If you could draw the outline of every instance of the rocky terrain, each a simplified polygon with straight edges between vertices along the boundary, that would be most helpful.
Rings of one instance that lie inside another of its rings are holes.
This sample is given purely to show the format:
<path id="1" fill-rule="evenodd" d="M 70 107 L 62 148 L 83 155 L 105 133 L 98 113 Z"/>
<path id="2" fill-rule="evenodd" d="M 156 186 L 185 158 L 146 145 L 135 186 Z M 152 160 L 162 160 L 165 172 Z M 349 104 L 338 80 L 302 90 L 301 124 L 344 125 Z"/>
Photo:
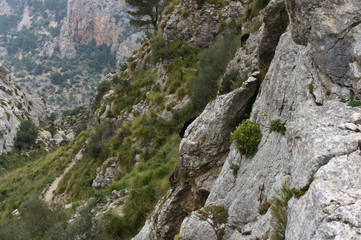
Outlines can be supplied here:
<path id="1" fill-rule="evenodd" d="M 19 186 L 12 187 L 12 173 L 0 177 L 0 198 L 9 201 L 0 206 L 2 212 L 11 212 L 17 207 L 20 213 L 28 211 L 21 203 L 48 190 L 47 202 L 54 199 L 72 209 L 79 207 L 65 226 L 58 222 L 40 236 L 46 239 L 75 239 L 83 235 L 90 239 L 173 239 L 177 240 L 226 239 L 234 240 L 281 239 L 361 239 L 361 233 L 361 163 L 361 109 L 359 81 L 361 77 L 361 4 L 356 0 L 333 1 L 325 0 L 312 2 L 287 0 L 253 1 L 210 1 L 176 0 L 170 2 L 165 9 L 158 29 L 127 61 L 127 69 L 108 74 L 100 81 L 94 102 L 91 125 L 85 124 L 79 109 L 65 118 L 68 126 L 73 122 L 90 127 L 69 143 L 43 158 L 32 160 L 37 173 L 36 178 L 27 166 L 16 171 L 22 174 L 15 183 L 32 178 L 41 180 L 30 195 Z M 77 41 L 95 40 L 95 44 L 111 43 L 113 50 L 123 48 L 112 34 L 117 19 L 109 16 L 113 7 L 122 12 L 122 2 L 113 2 L 94 9 L 93 0 L 85 3 L 75 0 L 68 2 L 67 16 L 61 29 L 59 40 L 63 44 L 58 51 L 64 56 L 71 56 Z M 95 202 L 93 209 L 82 219 L 81 212 Z M 51 173 L 44 171 L 48 164 L 58 164 Z M 97 22 L 84 20 L 95 14 Z M 241 42 L 240 37 L 249 34 L 249 38 Z M 186 128 L 184 135 L 177 133 Z M 78 11 L 82 6 L 86 11 Z M 85 226 L 80 223 L 93 223 Z M 169 179 L 173 180 L 171 189 Z"/>
<path id="2" fill-rule="evenodd" d="M 224 113 L 226 107 L 231 109 L 242 106 L 248 100 L 229 101 L 230 97 L 236 94 L 238 90 L 218 98 L 207 106 L 199 119 L 192 123 L 180 145 L 180 167 L 189 174 L 189 179 L 182 183 L 158 204 L 155 211 L 135 239 L 169 239 L 177 233 L 181 239 L 217 239 L 215 224 L 202 218 L 198 209 L 203 205 L 189 204 L 201 197 L 204 206 L 224 206 L 228 213 L 227 221 L 218 227 L 224 230 L 223 239 L 268 239 L 273 235 L 275 221 L 270 207 L 264 212 L 260 212 L 260 208 L 268 200 L 276 199 L 282 186 L 286 184 L 290 189 L 305 190 L 304 195 L 291 198 L 288 204 L 287 224 L 284 239 L 359 239 L 361 222 L 359 213 L 361 205 L 360 159 L 360 109 L 347 105 L 349 93 L 358 95 L 358 82 L 360 78 L 360 24 L 358 13 L 361 5 L 355 1 L 332 2 L 324 1 L 313 3 L 272 0 L 264 11 L 263 26 L 258 34 L 258 62 L 262 62 L 262 37 L 270 33 L 267 28 L 277 28 L 277 11 L 281 12 L 286 7 L 291 23 L 279 40 L 276 36 L 276 48 L 274 56 L 253 105 L 250 119 L 260 124 L 262 138 L 255 156 L 251 157 L 244 154 L 232 144 L 228 153 L 221 147 L 219 138 L 228 139 L 218 134 L 227 134 L 223 128 L 215 126 L 228 123 L 218 116 L 233 117 Z M 279 118 L 286 128 L 285 134 L 270 131 L 270 122 Z M 252 50 L 253 41 L 248 40 L 245 48 Z M 240 168 L 234 173 L 231 165 L 236 165 Z M 244 60 L 253 61 L 245 55 L 239 55 Z M 242 70 L 242 65 L 233 66 Z M 267 17 L 271 12 L 273 20 Z"/>
<path id="3" fill-rule="evenodd" d="M 25 92 L 16 86 L 8 70 L 4 66 L 0 65 L 0 136 L 0 154 L 5 153 L 13 149 L 15 137 L 21 121 L 29 119 L 39 126 L 40 123 L 45 123 L 47 119 L 47 111 L 44 100 L 37 96 L 33 96 Z"/>

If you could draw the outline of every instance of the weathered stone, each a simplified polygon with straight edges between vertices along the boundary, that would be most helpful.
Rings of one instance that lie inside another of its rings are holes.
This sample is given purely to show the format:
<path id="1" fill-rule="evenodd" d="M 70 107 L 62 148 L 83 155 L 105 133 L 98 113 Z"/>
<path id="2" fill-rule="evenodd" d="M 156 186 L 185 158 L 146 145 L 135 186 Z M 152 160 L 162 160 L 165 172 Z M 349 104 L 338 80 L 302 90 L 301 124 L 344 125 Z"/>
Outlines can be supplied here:
<path id="1" fill-rule="evenodd" d="M 229 19 L 239 17 L 245 8 L 246 4 L 246 1 L 227 1 L 226 6 L 222 7 L 218 6 L 215 4 L 204 3 L 203 6 L 198 6 L 196 1 L 186 0 L 175 6 L 174 9 L 167 18 L 163 19 L 161 25 L 165 24 L 163 35 L 166 41 L 178 40 L 182 40 L 201 47 L 208 47 L 213 42 L 214 42 L 219 31 L 220 23 Z"/>
<path id="2" fill-rule="evenodd" d="M 361 180 L 360 176 L 361 168 L 361 153 L 359 150 L 349 155 L 345 155 L 332 158 L 327 165 L 320 168 L 314 175 L 314 180 L 306 194 L 299 199 L 294 199 L 289 202 L 289 209 L 286 235 L 286 239 L 291 239 L 295 236 L 299 239 L 359 239 L 361 234 Z"/>
<path id="3" fill-rule="evenodd" d="M 286 0 L 288 10 L 290 14 L 292 25 L 292 34 L 296 43 L 305 45 L 309 44 L 311 48 L 311 55 L 315 65 L 333 81 L 343 86 L 353 86 L 359 93 L 361 89 L 358 82 L 359 78 L 359 70 L 358 66 L 361 61 L 360 48 L 360 42 L 359 42 L 361 30 L 361 20 L 355 17 L 361 10 L 361 3 L 357 0 L 350 0 L 338 2 L 327 0 L 310 1 L 294 0 Z"/>
<path id="4" fill-rule="evenodd" d="M 316 103 L 314 97 L 309 91 L 308 84 L 312 81 L 316 89 L 322 88 L 322 84 L 326 81 L 314 66 L 310 54 L 310 48 L 297 45 L 292 41 L 291 35 L 288 31 L 281 38 L 274 57 L 252 110 L 251 119 L 260 124 L 262 136 L 256 155 L 252 158 L 243 155 L 233 146 L 216 181 L 212 185 L 206 204 L 224 205 L 229 214 L 225 239 L 253 239 L 267 237 L 272 229 L 270 223 L 270 210 L 266 215 L 261 215 L 258 210 L 264 201 L 273 199 L 277 196 L 277 192 L 286 182 L 290 188 L 300 189 L 306 187 L 319 179 L 329 178 L 346 186 L 350 185 L 357 189 L 358 180 L 355 184 L 349 178 L 357 178 L 355 174 L 360 170 L 356 167 L 348 167 L 338 166 L 343 171 L 336 174 L 330 169 L 335 169 L 333 161 L 337 156 L 358 155 L 359 144 L 361 140 L 361 133 L 338 127 L 340 123 L 348 123 L 349 118 L 360 111 L 356 108 L 348 107 L 337 99 L 325 99 L 322 105 Z M 359 213 L 359 197 L 357 191 L 353 198 L 357 204 L 349 205 L 344 209 L 340 208 L 337 213 L 352 224 L 343 224 L 338 232 L 339 223 L 331 221 L 333 223 L 318 224 L 317 213 L 324 211 L 311 202 L 308 206 L 291 199 L 289 210 L 295 218 L 289 227 L 293 229 L 285 239 L 292 239 L 298 235 L 296 231 L 303 232 L 304 239 L 324 239 L 332 234 L 338 239 L 348 239 L 356 233 L 359 222 L 353 213 Z M 271 132 L 269 128 L 271 120 L 278 119 L 285 123 L 286 129 L 285 135 L 275 132 Z M 197 239 L 194 229 L 201 228 L 202 222 L 194 222 L 192 226 L 183 229 L 184 234 L 194 233 L 193 235 L 187 235 L 187 239 Z M 329 186 L 326 191 L 325 196 L 341 193 L 340 189 Z M 330 170 L 320 177 L 316 174 L 323 165 Z M 240 166 L 236 176 L 231 168 L 231 163 Z M 336 90 L 338 85 L 330 80 L 327 84 Z M 311 194 L 310 201 L 320 201 L 317 196 Z M 339 94 L 344 95 L 344 90 L 337 90 Z M 309 221 L 315 216 L 315 224 Z M 298 226 L 299 219 L 303 225 Z M 307 224 L 311 225 L 307 228 L 303 227 Z M 345 175 L 345 181 L 340 177 Z"/>
<path id="5" fill-rule="evenodd" d="M 69 0 L 67 7 L 67 16 L 64 20 L 61 30 L 59 45 L 62 56 L 71 57 L 75 55 L 75 44 L 86 44 L 94 39 L 97 45 L 105 44 L 112 47 L 112 51 L 116 51 L 120 47 L 121 54 L 117 55 L 130 56 L 133 50 L 133 47 L 139 47 L 136 40 L 140 35 L 138 34 L 134 37 L 129 39 L 134 40 L 134 44 L 129 46 L 125 49 L 125 45 L 120 44 L 132 34 L 132 31 L 129 31 L 130 27 L 129 18 L 125 1 L 105 0 L 93 1 L 73 0 Z"/>
<path id="6" fill-rule="evenodd" d="M 277 46 L 280 37 L 285 31 L 288 24 L 288 20 L 286 8 L 284 0 L 271 0 L 267 6 L 264 11 L 264 15 L 263 20 L 264 24 L 264 28 L 258 50 L 259 52 L 258 56 L 259 60 L 259 69 L 264 69 L 268 67 L 272 60 L 274 55 L 274 52 Z"/>
<path id="7" fill-rule="evenodd" d="M 116 177 L 120 170 L 120 167 L 118 157 L 111 157 L 106 160 L 96 171 L 96 178 L 93 180 L 92 187 L 98 189 L 106 188 L 107 187 L 115 181 Z"/>
<path id="8" fill-rule="evenodd" d="M 214 101 L 208 104 L 201 115 L 188 127 L 182 140 L 179 150 L 181 158 L 180 165 L 182 169 L 186 170 L 191 178 L 195 178 L 193 183 L 195 189 L 203 189 L 208 191 L 213 181 L 212 176 L 203 178 L 204 174 L 209 174 L 208 170 L 221 167 L 224 161 L 226 152 L 228 152 L 230 143 L 230 132 L 233 130 L 231 126 L 242 116 L 249 101 L 253 97 L 258 85 L 258 79 L 251 77 L 239 88 L 228 94 L 220 96 Z"/>

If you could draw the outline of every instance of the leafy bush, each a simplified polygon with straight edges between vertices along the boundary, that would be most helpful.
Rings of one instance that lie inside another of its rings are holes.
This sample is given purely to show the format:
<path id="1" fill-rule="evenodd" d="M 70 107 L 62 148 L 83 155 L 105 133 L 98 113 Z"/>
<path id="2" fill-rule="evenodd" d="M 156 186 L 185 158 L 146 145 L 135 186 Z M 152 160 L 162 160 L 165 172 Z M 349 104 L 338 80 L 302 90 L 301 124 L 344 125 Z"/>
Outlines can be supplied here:
<path id="1" fill-rule="evenodd" d="M 286 130 L 286 129 L 285 125 L 280 122 L 280 119 L 275 119 L 277 120 L 272 120 L 270 125 L 271 131 L 274 131 L 279 132 L 283 134 L 285 134 Z"/>
<path id="2" fill-rule="evenodd" d="M 243 82 L 244 81 L 240 81 L 240 83 L 238 83 L 238 76 L 239 74 L 237 69 L 231 69 L 231 71 L 223 77 L 221 84 L 220 90 L 220 94 L 224 94 L 230 92 L 232 89 L 232 85 L 237 82 L 237 86 L 239 87 Z"/>
<path id="3" fill-rule="evenodd" d="M 262 135 L 259 128 L 259 124 L 256 123 L 248 119 L 246 119 L 240 124 L 239 125 L 233 133 L 231 133 L 231 140 L 235 143 L 237 147 L 244 151 L 246 155 L 252 156 L 257 152 L 257 148 L 262 136 Z"/>
<path id="4" fill-rule="evenodd" d="M 97 88 L 97 95 L 95 97 L 93 105 L 96 106 L 97 106 L 100 101 L 106 92 L 108 92 L 111 88 L 111 81 L 105 80 L 101 82 L 100 82 Z"/>
<path id="5" fill-rule="evenodd" d="M 239 169 L 239 165 L 233 163 L 230 165 L 230 169 L 234 170 L 233 171 L 233 175 L 236 176 Z"/>
<path id="6" fill-rule="evenodd" d="M 353 94 L 351 92 L 348 96 L 350 100 L 349 101 L 347 105 L 352 107 L 356 107 L 361 106 L 361 102 L 359 100 L 355 99 Z"/>
<path id="7" fill-rule="evenodd" d="M 65 80 L 62 74 L 58 72 L 55 72 L 51 74 L 50 77 L 51 83 L 55 85 L 60 85 L 64 83 L 65 81 Z"/>
<path id="8" fill-rule="evenodd" d="M 0 239 L 42 239 L 46 232 L 57 222 L 64 222 L 66 219 L 66 214 L 58 206 L 54 206 L 50 207 L 45 202 L 38 199 L 31 199 L 23 204 L 20 209 L 20 217 L 12 217 L 9 219 L 4 220 L 0 222 Z"/>
<path id="9" fill-rule="evenodd" d="M 3 34 L 7 34 L 10 29 L 16 27 L 18 22 L 19 22 L 21 18 L 19 16 L 11 15 L 0 15 L 0 23 L 1 21 L 0 28 L 0 33 Z"/>
<path id="10" fill-rule="evenodd" d="M 111 123 L 106 122 L 101 124 L 96 127 L 94 132 L 91 136 L 87 145 L 85 149 L 86 154 L 94 158 L 101 158 L 103 159 L 107 157 L 106 154 L 105 143 L 111 138 L 114 133 L 114 131 L 113 127 Z"/>
<path id="11" fill-rule="evenodd" d="M 28 120 L 25 120 L 21 122 L 19 131 L 17 133 L 15 140 L 15 144 L 14 144 L 17 149 L 26 149 L 31 147 L 35 142 L 38 135 L 38 129 L 32 121 Z"/>

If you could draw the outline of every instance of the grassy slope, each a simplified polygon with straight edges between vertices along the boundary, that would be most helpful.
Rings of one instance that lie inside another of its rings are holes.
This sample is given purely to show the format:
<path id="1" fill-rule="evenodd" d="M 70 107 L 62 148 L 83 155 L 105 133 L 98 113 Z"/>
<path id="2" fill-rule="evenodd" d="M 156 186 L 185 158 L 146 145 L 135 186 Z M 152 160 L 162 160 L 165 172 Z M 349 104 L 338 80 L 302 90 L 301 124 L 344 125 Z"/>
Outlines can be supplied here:
<path id="1" fill-rule="evenodd" d="M 50 183 L 59 175 L 60 175 L 66 166 L 80 149 L 87 138 L 87 133 L 82 133 L 77 138 L 67 145 L 59 148 L 55 151 L 34 160 L 30 160 L 22 166 L 14 169 L 0 176 L 0 189 L 4 189 L 0 196 L 1 203 L 0 208 L 0 213 L 7 216 L 13 209 L 18 208 L 20 204 L 31 198 L 38 198 L 46 186 L 46 185 Z"/>

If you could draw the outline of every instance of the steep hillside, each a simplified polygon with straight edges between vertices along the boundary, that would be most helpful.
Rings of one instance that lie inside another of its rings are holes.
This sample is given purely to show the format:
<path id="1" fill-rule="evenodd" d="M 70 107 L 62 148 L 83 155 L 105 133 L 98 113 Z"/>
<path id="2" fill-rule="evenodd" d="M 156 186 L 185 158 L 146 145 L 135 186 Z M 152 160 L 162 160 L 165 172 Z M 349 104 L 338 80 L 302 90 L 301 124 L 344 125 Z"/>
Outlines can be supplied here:
<path id="1" fill-rule="evenodd" d="M 93 125 L 70 143 L 49 154 L 31 158 L 26 165 L 13 167 L 0 180 L 0 197 L 5 200 L 0 210 L 7 219 L 0 220 L 0 238 L 32 236 L 28 239 L 75 239 L 83 237 L 87 239 L 179 239 L 358 239 L 360 235 L 360 138 L 361 116 L 358 81 L 360 77 L 360 21 L 358 17 L 361 6 L 356 0 L 312 2 L 285 0 L 214 1 L 174 0 L 167 4 L 156 32 L 128 59 L 127 66 L 120 71 L 106 75 L 98 85 L 93 104 Z M 87 21 L 79 21 L 79 25 L 62 28 L 64 39 L 74 33 L 86 39 L 97 38 L 96 28 L 106 33 L 113 24 L 100 27 Z M 65 217 L 53 214 L 54 208 L 30 199 L 45 194 L 46 200 L 66 205 Z M 67 19 L 77 19 L 85 13 L 75 11 L 78 1 L 71 1 Z M 39 209 L 39 219 L 49 219 L 48 223 L 31 221 L 32 208 Z M 74 39 L 68 37 L 65 41 L 71 50 Z M 33 231 L 28 226 L 40 227 L 42 231 Z M 91 12 L 96 12 L 88 3 L 84 6 Z M 69 121 L 77 121 L 77 110 Z M 47 164 L 54 166 L 50 172 L 45 171 Z M 29 192 L 24 188 L 22 183 L 29 184 Z M 68 50 L 65 46 L 61 52 L 66 55 Z M 86 27 L 93 30 L 85 33 Z"/>
<path id="2" fill-rule="evenodd" d="M 258 52 L 258 65 L 266 61 L 262 52 L 265 46 L 269 49 L 275 49 L 275 54 L 260 87 L 249 120 L 242 122 L 232 136 L 233 142 L 227 155 L 216 137 L 226 133 L 214 123 L 220 121 L 227 126 L 227 122 L 218 116 L 233 116 L 224 113 L 224 106 L 233 109 L 247 103 L 243 99 L 231 101 L 238 90 L 218 98 L 207 106 L 205 110 L 190 127 L 180 145 L 180 169 L 189 174 L 189 179 L 183 182 L 160 202 L 142 230 L 135 239 L 170 239 L 177 233 L 176 239 L 358 239 L 360 235 L 360 178 L 359 123 L 360 114 L 357 83 L 360 71 L 359 37 L 360 33 L 358 14 L 361 4 L 355 1 L 333 2 L 327 0 L 317 4 L 272 0 L 263 13 L 263 24 L 255 38 L 250 37 L 245 46 L 246 54 L 241 50 L 237 53 L 239 65 L 231 62 L 233 68 L 243 70 L 243 61 L 253 61 L 248 56 L 252 50 Z M 285 6 L 292 22 L 287 30 L 279 25 L 284 19 Z M 192 201 L 197 202 L 197 198 L 204 201 L 204 208 L 188 205 Z M 278 42 L 277 32 L 270 29 L 278 29 L 279 34 L 285 31 Z M 234 118 L 242 119 L 242 112 Z M 213 172 L 219 166 L 223 169 Z M 258 42 L 256 49 L 251 46 Z M 261 136 L 260 141 L 254 136 Z"/>
<path id="3" fill-rule="evenodd" d="M 103 75 L 118 68 L 134 50 L 138 48 L 142 37 L 142 33 L 135 33 L 135 29 L 129 23 L 129 17 L 127 13 L 129 6 L 123 1 L 85 1 L 81 0 L 75 1 L 62 0 L 58 1 L 50 0 L 43 1 L 31 0 L 3 0 L 0 18 L 1 25 L 0 30 L 0 60 L 12 72 L 16 74 L 17 84 L 30 91 L 35 92 L 44 97 L 50 110 L 66 109 L 90 103 L 99 80 Z"/>

